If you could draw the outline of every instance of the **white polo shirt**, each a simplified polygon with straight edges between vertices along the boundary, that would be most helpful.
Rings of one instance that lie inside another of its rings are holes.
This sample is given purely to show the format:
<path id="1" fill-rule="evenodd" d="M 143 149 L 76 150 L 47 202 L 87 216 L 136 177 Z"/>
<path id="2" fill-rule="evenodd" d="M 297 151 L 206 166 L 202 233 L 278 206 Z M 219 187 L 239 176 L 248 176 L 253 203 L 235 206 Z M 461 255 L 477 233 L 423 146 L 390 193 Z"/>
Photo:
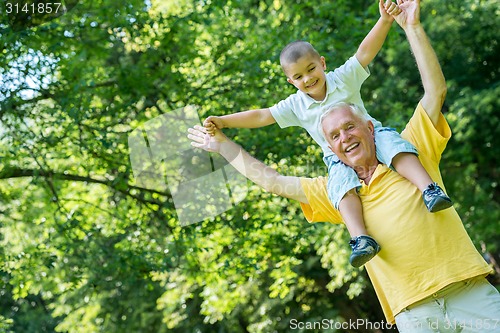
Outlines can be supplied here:
<path id="1" fill-rule="evenodd" d="M 271 113 L 278 125 L 282 128 L 293 126 L 298 126 L 303 127 L 320 146 L 323 151 L 325 157 L 333 154 L 323 136 L 318 130 L 319 121 L 323 112 L 327 111 L 327 107 L 340 102 L 352 103 L 357 105 L 366 113 L 366 118 L 372 121 L 375 127 L 381 126 L 381 123 L 368 115 L 361 98 L 360 91 L 361 86 L 370 74 L 368 68 L 363 68 L 355 56 L 353 56 L 347 60 L 345 64 L 326 74 L 326 82 L 327 92 L 324 101 L 316 101 L 307 94 L 299 90 L 285 99 L 270 108 Z"/>

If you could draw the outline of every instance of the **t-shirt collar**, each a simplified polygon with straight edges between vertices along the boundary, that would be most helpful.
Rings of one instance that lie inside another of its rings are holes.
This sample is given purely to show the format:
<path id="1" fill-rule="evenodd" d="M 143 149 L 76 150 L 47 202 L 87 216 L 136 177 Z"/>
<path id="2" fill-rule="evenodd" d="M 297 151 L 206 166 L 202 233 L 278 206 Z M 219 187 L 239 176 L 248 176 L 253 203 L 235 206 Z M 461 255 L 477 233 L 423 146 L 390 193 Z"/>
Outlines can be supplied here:
<path id="1" fill-rule="evenodd" d="M 365 182 L 361 180 L 362 186 L 365 186 L 370 187 L 371 185 L 372 184 L 377 181 L 377 178 L 381 177 L 385 174 L 391 170 L 387 165 L 380 163 L 379 163 L 376 168 L 370 180 L 370 182 L 367 186 Z"/>

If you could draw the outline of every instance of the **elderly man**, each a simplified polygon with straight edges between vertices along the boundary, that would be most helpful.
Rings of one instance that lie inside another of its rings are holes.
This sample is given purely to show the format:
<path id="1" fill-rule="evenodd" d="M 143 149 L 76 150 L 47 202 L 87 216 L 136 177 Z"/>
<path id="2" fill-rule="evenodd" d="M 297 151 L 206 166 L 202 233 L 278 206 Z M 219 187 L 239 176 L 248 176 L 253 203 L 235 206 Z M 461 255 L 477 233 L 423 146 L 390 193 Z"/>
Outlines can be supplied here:
<path id="1" fill-rule="evenodd" d="M 500 332 L 500 296 L 497 290 L 486 281 L 485 277 L 492 271 L 475 248 L 454 208 L 432 214 L 427 211 L 417 188 L 399 174 L 376 160 L 373 124 L 358 115 L 354 105 L 340 104 L 331 108 L 324 114 L 321 125 L 330 147 L 344 163 L 355 169 L 362 185 L 359 193 L 363 206 L 367 231 L 378 240 L 382 248 L 379 255 L 365 265 L 388 322 L 396 323 L 400 332 Z M 448 124 L 440 111 L 446 94 L 446 84 L 436 56 L 421 25 L 419 15 L 419 0 L 397 0 L 402 12 L 395 19 L 405 32 L 416 60 L 424 88 L 424 94 L 407 126 L 401 135 L 416 146 L 419 152 L 419 158 L 431 177 L 443 186 L 439 166 L 441 155 L 451 134 Z M 313 179 L 284 176 L 255 159 L 220 133 L 211 138 L 202 127 L 198 126 L 188 136 L 194 141 L 192 146 L 218 152 L 243 174 L 267 190 L 282 196 L 300 201 L 306 218 L 311 222 L 327 221 L 334 223 L 342 223 L 341 215 L 329 202 L 326 190 L 326 178 L 321 177 Z"/>

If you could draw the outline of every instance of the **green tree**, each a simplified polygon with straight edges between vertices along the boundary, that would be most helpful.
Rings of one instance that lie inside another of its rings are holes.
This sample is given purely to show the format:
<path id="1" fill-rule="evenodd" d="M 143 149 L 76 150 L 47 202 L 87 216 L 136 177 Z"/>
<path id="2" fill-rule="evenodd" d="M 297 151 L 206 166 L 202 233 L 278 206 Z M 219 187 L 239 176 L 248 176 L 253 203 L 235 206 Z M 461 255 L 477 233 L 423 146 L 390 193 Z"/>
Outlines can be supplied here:
<path id="1" fill-rule="evenodd" d="M 360 318 L 381 322 L 383 315 L 364 271 L 349 267 L 346 228 L 329 224 L 307 225 L 298 204 L 269 194 L 250 184 L 245 200 L 219 216 L 186 226 L 180 226 L 170 192 L 140 187 L 134 178 L 129 158 L 128 137 L 134 129 L 152 119 L 189 104 L 198 105 L 201 117 L 272 105 L 294 91 L 279 69 L 278 56 L 282 46 L 295 39 L 307 39 L 326 57 L 329 70 L 341 64 L 352 54 L 379 16 L 375 1 L 321 3 L 310 1 L 128 1 L 124 3 L 104 0 L 67 4 L 70 11 L 43 24 L 29 24 L 4 16 L 0 22 L 0 157 L 1 299 L 0 332 L 287 332 L 292 319 L 307 323 L 327 318 L 340 322 Z M 446 2 L 430 0 L 422 5 L 424 24 L 441 61 L 449 85 L 446 112 L 455 133 L 441 165 L 446 185 L 477 247 L 483 244 L 495 256 L 498 252 L 498 149 L 493 142 L 498 130 L 498 10 L 494 1 L 471 0 Z M 395 27 L 371 69 L 372 75 L 361 91 L 369 111 L 386 124 L 401 130 L 422 93 L 415 65 L 402 31 Z M 283 130 L 273 126 L 264 129 L 227 131 L 254 155 L 286 174 L 305 176 L 325 175 L 320 149 L 304 131 L 295 128 Z"/>

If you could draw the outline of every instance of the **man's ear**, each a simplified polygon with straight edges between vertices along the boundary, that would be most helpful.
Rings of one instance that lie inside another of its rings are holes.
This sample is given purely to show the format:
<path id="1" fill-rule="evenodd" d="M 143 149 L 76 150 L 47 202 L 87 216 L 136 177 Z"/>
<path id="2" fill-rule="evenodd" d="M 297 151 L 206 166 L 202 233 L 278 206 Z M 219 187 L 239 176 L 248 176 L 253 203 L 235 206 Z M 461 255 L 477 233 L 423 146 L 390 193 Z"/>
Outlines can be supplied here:
<path id="1" fill-rule="evenodd" d="M 293 85 L 294 85 L 293 82 L 293 80 L 288 77 L 287 78 L 287 82 Z"/>
<path id="2" fill-rule="evenodd" d="M 373 121 L 368 120 L 367 124 L 371 134 L 374 136 L 374 126 L 372 122 Z"/>
<path id="3" fill-rule="evenodd" d="M 322 66 L 323 66 L 323 70 L 326 70 L 326 61 L 324 56 L 321 56 L 320 59 Z"/>

